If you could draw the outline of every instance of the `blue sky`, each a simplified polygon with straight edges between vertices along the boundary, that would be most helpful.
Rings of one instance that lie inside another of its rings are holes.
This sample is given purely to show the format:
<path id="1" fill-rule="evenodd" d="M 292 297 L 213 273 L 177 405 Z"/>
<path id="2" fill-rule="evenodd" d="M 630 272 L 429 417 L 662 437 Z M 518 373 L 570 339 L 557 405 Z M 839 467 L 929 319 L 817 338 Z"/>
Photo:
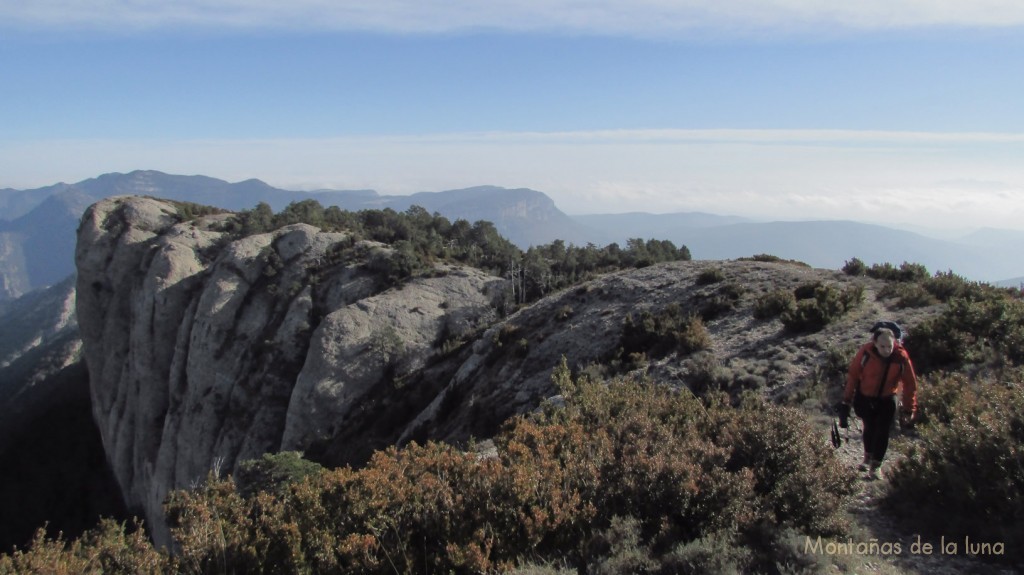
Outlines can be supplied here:
<path id="1" fill-rule="evenodd" d="M 823 0 L 698 0 L 438 2 L 383 0 L 377 2 L 226 0 L 163 2 L 140 0 L 0 0 L 0 187 L 28 188 L 137 168 L 208 175 L 234 181 L 255 177 L 284 188 L 373 188 L 385 193 L 410 193 L 488 184 L 539 189 L 570 213 L 633 211 L 708 211 L 768 219 L 840 218 L 935 227 L 1024 226 L 1024 7 L 1017 1 L 871 0 L 845 5 Z"/>

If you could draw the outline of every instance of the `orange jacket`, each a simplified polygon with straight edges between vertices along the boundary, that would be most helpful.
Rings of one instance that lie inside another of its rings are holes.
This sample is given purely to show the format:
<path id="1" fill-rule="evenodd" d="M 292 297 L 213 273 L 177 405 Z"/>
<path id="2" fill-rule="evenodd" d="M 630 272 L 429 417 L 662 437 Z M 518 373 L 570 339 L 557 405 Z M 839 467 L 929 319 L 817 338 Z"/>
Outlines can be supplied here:
<path id="1" fill-rule="evenodd" d="M 859 384 L 861 394 L 870 397 L 878 396 L 878 390 L 883 378 L 882 372 L 888 360 L 879 354 L 872 341 L 859 348 L 851 363 L 848 371 L 844 395 L 844 402 L 851 403 Z M 880 397 L 891 397 L 897 393 L 902 382 L 902 411 L 916 414 L 916 377 L 911 360 L 905 349 L 897 343 L 892 353 L 888 371 L 885 375 L 885 382 Z"/>

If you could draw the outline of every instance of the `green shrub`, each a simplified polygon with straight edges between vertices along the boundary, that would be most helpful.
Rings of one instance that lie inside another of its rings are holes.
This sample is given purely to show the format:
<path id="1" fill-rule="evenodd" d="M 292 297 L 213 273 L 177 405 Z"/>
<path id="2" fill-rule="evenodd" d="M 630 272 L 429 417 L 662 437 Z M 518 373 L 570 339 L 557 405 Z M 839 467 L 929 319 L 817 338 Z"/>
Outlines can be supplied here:
<path id="1" fill-rule="evenodd" d="M 841 271 L 847 275 L 854 276 L 862 276 L 867 274 L 867 267 L 865 263 L 858 258 L 855 257 L 846 261 L 841 269 Z"/>
<path id="2" fill-rule="evenodd" d="M 700 306 L 699 317 L 704 321 L 710 322 L 736 309 L 736 300 L 720 295 L 715 295 L 707 300 Z"/>
<path id="3" fill-rule="evenodd" d="M 786 259 L 770 254 L 765 254 L 761 253 L 748 257 L 740 257 L 735 261 L 749 261 L 784 264 L 806 268 L 811 268 L 812 266 L 802 261 L 790 259 Z"/>
<path id="4" fill-rule="evenodd" d="M 985 289 L 981 284 L 969 281 L 951 271 L 945 272 L 936 272 L 934 276 L 924 281 L 923 286 L 927 291 L 940 301 L 946 302 L 953 298 L 961 297 L 979 296 Z"/>
<path id="5" fill-rule="evenodd" d="M 782 313 L 780 318 L 786 329 L 792 332 L 806 332 L 820 330 L 843 315 L 849 310 L 863 302 L 863 286 L 854 286 L 842 290 L 830 285 L 819 285 L 815 288 L 813 299 L 802 299 L 798 301 L 795 308 Z"/>
<path id="6" fill-rule="evenodd" d="M 387 287 L 395 286 L 406 280 L 425 269 L 426 263 L 422 257 L 416 253 L 415 248 L 411 242 L 401 240 L 392 245 L 392 249 L 379 249 L 374 251 L 366 264 L 367 269 L 379 275 Z"/>
<path id="7" fill-rule="evenodd" d="M 805 300 L 814 298 L 820 289 L 826 285 L 819 281 L 804 283 L 796 287 L 793 291 L 794 298 L 797 300 Z"/>
<path id="8" fill-rule="evenodd" d="M 294 451 L 264 454 L 258 459 L 244 461 L 239 464 L 234 476 L 238 491 L 244 496 L 249 496 L 261 491 L 279 494 L 284 492 L 289 484 L 295 483 L 308 476 L 318 473 L 323 468 L 314 462 L 304 459 L 302 453 Z"/>
<path id="9" fill-rule="evenodd" d="M 679 304 L 670 304 L 657 313 L 644 309 L 636 318 L 631 314 L 626 317 L 620 339 L 620 348 L 623 355 L 635 353 L 644 353 L 651 357 L 660 357 L 673 352 L 687 354 L 706 349 L 711 345 L 710 336 L 700 316 L 693 314 L 685 314 Z"/>
<path id="10" fill-rule="evenodd" d="M 176 209 L 176 216 L 179 222 L 184 221 L 191 221 L 204 216 L 227 213 L 227 210 L 217 207 L 190 202 L 170 200 L 170 202 Z M 169 201 L 169 200 L 162 200 L 160 201 Z"/>
<path id="11" fill-rule="evenodd" d="M 887 262 L 882 264 L 875 264 L 866 270 L 866 274 L 870 277 L 883 280 L 905 282 L 921 282 L 929 278 L 929 274 L 925 266 L 920 264 L 904 262 L 897 268 L 892 264 Z"/>
<path id="12" fill-rule="evenodd" d="M 895 308 L 899 309 L 924 307 L 936 304 L 938 300 L 923 284 L 917 283 L 899 282 L 886 284 L 879 292 L 879 297 L 884 298 L 896 299 Z"/>
<path id="13" fill-rule="evenodd" d="M 290 498 L 282 498 L 267 492 L 259 492 L 248 498 L 242 497 L 231 479 L 221 480 L 211 475 L 201 488 L 192 492 L 179 491 L 171 493 L 165 505 L 167 520 L 177 547 L 177 572 L 190 573 L 259 573 L 271 564 L 277 573 L 303 573 L 307 568 L 307 562 L 302 546 L 297 520 L 289 510 Z"/>
<path id="14" fill-rule="evenodd" d="M 713 533 L 697 539 L 678 544 L 661 560 L 665 568 L 662 572 L 673 573 L 683 573 L 699 575 L 714 575 L 728 573 L 743 573 L 748 571 L 748 567 L 752 561 L 752 554 L 732 533 Z"/>
<path id="15" fill-rule="evenodd" d="M 514 324 L 506 322 L 497 329 L 492 336 L 492 343 L 498 348 L 503 347 L 511 343 L 520 333 L 520 327 Z"/>
<path id="16" fill-rule="evenodd" d="M 772 523 L 818 533 L 841 533 L 845 527 L 842 517 L 843 496 L 852 490 L 852 478 L 835 465 L 831 448 L 820 441 L 813 440 L 818 431 L 806 417 L 796 408 L 769 406 L 757 397 L 744 404 L 735 420 L 723 423 L 723 429 L 731 433 L 735 443 L 729 465 L 748 468 L 754 471 L 756 493 Z M 796 441 L 800 436 L 811 440 Z"/>
<path id="17" fill-rule="evenodd" d="M 952 298 L 943 314 L 911 328 L 905 343 L 919 371 L 926 372 L 941 368 L 955 369 L 968 364 L 977 364 L 1009 362 L 1015 364 L 1024 364 L 1024 301 L 1014 298 L 1011 292 L 991 289 L 985 291 L 977 298 Z"/>
<path id="18" fill-rule="evenodd" d="M 711 391 L 720 391 L 727 388 L 732 379 L 732 374 L 727 368 L 723 367 L 714 353 L 708 352 L 695 353 L 686 363 L 687 371 L 686 382 L 695 394 L 704 395 Z"/>
<path id="19" fill-rule="evenodd" d="M 525 338 L 520 338 L 515 345 L 515 352 L 516 356 L 522 358 L 527 356 L 529 352 L 529 340 Z"/>
<path id="20" fill-rule="evenodd" d="M 659 564 L 649 545 L 644 544 L 641 531 L 642 523 L 634 517 L 616 517 L 611 518 L 610 526 L 605 530 L 596 534 L 587 544 L 587 556 L 591 558 L 589 572 L 602 575 L 629 575 L 658 572 Z"/>
<path id="21" fill-rule="evenodd" d="M 906 458 L 897 463 L 890 475 L 892 490 L 887 504 L 902 516 L 928 532 L 960 540 L 967 535 L 973 541 L 1003 542 L 1008 560 L 1024 560 L 1024 524 L 1020 519 L 1024 514 L 1024 451 L 1020 447 L 1024 440 L 1024 376 L 1018 371 L 1009 382 L 994 380 L 973 381 L 962 375 L 942 375 L 923 387 L 919 402 L 928 420 L 920 425 L 920 441 L 911 444 Z"/>
<path id="22" fill-rule="evenodd" d="M 786 290 L 775 290 L 766 293 L 759 297 L 754 303 L 753 314 L 756 319 L 769 319 L 777 317 L 786 312 L 792 311 L 796 306 L 796 299 L 792 291 Z"/>
<path id="23" fill-rule="evenodd" d="M 832 346 L 827 347 L 823 355 L 823 359 L 821 368 L 825 378 L 829 379 L 839 376 L 844 376 L 848 371 L 851 362 L 857 350 L 857 346 L 852 344 L 838 347 Z"/>
<path id="24" fill-rule="evenodd" d="M 687 354 L 707 349 L 711 347 L 711 337 L 701 318 L 695 315 L 690 315 L 674 334 L 674 338 L 676 342 L 678 350 L 683 354 Z"/>
<path id="25" fill-rule="evenodd" d="M 714 294 L 705 300 L 700 307 L 700 317 L 705 321 L 710 321 L 734 310 L 739 300 L 745 292 L 745 288 L 734 282 L 728 282 L 723 284 L 716 290 Z"/>
<path id="26" fill-rule="evenodd" d="M 22 575 L 26 574 L 53 575 L 155 574 L 172 572 L 170 559 L 154 549 L 141 525 L 137 524 L 130 527 L 109 519 L 103 519 L 97 527 L 86 532 L 78 539 L 68 542 L 59 535 L 54 539 L 47 538 L 43 528 L 38 530 L 33 540 L 25 550 L 16 550 L 9 555 L 0 555 L 0 575 Z"/>
<path id="27" fill-rule="evenodd" d="M 714 267 L 703 270 L 697 275 L 696 284 L 698 285 L 710 285 L 724 280 L 725 278 L 724 272 L 720 268 Z"/>

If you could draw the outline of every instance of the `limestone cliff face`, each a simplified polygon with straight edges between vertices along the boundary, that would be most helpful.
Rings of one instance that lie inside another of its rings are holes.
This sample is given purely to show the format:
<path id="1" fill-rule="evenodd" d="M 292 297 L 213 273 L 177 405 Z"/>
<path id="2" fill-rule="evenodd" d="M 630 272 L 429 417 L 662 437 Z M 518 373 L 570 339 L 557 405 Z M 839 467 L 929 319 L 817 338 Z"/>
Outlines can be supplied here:
<path id="1" fill-rule="evenodd" d="M 118 197 L 101 201 L 87 209 L 77 234 L 77 312 L 90 380 L 93 411 L 111 464 L 129 505 L 142 510 L 158 542 L 168 542 L 161 506 L 169 490 L 187 487 L 214 469 L 229 473 L 238 462 L 283 448 L 300 450 L 336 435 L 338 423 L 364 408 L 365 397 L 396 386 L 396 381 L 434 361 L 441 336 L 472 332 L 494 322 L 493 293 L 502 280 L 471 269 L 441 266 L 432 274 L 389 289 L 365 264 L 371 258 L 387 257 L 388 247 L 299 224 L 233 241 L 217 228 L 224 215 L 182 222 L 173 203 L 138 197 Z"/>

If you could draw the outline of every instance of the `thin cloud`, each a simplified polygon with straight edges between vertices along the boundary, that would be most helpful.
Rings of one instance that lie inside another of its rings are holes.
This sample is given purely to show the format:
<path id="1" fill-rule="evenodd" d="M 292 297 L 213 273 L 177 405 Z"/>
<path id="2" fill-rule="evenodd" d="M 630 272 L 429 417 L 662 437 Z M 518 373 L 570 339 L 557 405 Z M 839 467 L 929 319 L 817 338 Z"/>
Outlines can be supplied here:
<path id="1" fill-rule="evenodd" d="M 0 20 L 4 25 L 30 29 L 65 28 L 146 30 L 167 27 L 230 29 L 309 29 L 398 33 L 442 33 L 481 30 L 639 36 L 674 36 L 714 32 L 737 33 L 789 32 L 816 33 L 824 28 L 856 31 L 940 27 L 1014 27 L 1024 25 L 1024 3 L 1014 0 L 861 0 L 852 3 L 829 0 L 498 0 L 491 2 L 464 0 L 433 2 L 418 0 L 293 0 L 286 2 L 277 0 L 47 0 L 0 0 Z"/>
<path id="2" fill-rule="evenodd" d="M 808 129 L 625 129 L 621 130 L 589 130 L 558 132 L 489 132 L 403 136 L 381 136 L 374 138 L 383 141 L 420 141 L 443 142 L 447 141 L 500 142 L 600 143 L 604 142 L 657 143 L 688 142 L 694 143 L 709 142 L 765 144 L 803 144 L 808 143 L 825 145 L 876 144 L 888 145 L 913 144 L 1024 143 L 1024 133 L 982 132 L 947 132 Z"/>

